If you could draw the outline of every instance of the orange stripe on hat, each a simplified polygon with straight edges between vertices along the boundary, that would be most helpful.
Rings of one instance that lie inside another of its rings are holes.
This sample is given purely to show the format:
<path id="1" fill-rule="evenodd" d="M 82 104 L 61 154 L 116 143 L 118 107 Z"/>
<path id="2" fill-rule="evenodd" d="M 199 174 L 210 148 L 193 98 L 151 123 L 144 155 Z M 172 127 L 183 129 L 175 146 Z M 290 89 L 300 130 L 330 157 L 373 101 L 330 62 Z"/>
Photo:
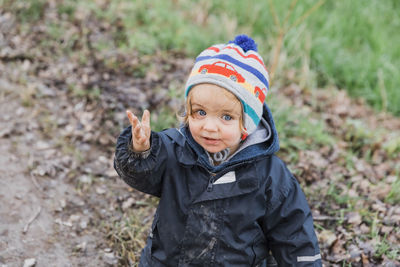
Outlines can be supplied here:
<path id="1" fill-rule="evenodd" d="M 240 50 L 234 47 L 227 46 L 223 48 L 222 47 L 222 50 L 227 49 L 231 49 L 235 50 L 238 54 L 244 58 L 252 58 L 256 60 L 263 66 L 266 71 L 268 71 L 265 65 L 261 59 L 255 55 L 253 54 L 247 55 L 247 56 L 243 54 Z M 216 47 L 212 46 L 206 49 L 208 50 L 212 50 L 218 53 L 221 49 L 220 49 Z"/>

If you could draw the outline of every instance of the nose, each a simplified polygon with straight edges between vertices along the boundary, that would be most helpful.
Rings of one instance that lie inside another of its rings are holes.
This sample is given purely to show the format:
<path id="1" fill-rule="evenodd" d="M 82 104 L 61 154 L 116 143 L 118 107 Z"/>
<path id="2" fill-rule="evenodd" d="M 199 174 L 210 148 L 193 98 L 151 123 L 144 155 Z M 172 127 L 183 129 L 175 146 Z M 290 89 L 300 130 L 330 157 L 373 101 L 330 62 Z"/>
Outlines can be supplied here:
<path id="1" fill-rule="evenodd" d="M 217 131 L 217 123 L 214 118 L 210 117 L 206 118 L 204 122 L 203 129 L 210 132 L 214 132 Z"/>

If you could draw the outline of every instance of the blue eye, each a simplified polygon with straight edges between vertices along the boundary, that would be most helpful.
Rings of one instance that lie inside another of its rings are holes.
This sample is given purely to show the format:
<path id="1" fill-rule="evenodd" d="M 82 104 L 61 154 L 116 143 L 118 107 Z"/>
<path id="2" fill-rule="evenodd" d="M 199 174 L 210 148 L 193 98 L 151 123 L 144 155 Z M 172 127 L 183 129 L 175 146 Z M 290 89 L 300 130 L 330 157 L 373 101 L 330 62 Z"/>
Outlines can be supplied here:
<path id="1" fill-rule="evenodd" d="M 203 110 L 199 110 L 198 109 L 197 114 L 201 116 L 205 116 L 206 114 L 207 113 Z"/>
<path id="2" fill-rule="evenodd" d="M 223 119 L 227 121 L 233 120 L 231 119 L 233 118 L 229 115 L 223 115 Z"/>

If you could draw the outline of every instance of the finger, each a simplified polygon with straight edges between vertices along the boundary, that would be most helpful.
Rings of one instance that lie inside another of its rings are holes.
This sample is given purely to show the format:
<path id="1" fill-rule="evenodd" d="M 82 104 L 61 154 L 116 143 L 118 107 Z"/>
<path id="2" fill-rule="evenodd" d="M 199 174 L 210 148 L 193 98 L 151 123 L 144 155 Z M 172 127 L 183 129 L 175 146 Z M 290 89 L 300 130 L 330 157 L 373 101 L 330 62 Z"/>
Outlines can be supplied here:
<path id="1" fill-rule="evenodd" d="M 148 127 L 150 127 L 150 112 L 147 110 L 145 110 L 142 116 L 142 124 Z"/>
<path id="2" fill-rule="evenodd" d="M 145 110 L 142 117 L 142 124 L 144 131 L 146 135 L 149 135 L 151 131 L 150 124 L 150 117 L 151 119 L 150 112 L 147 110 Z"/>
<path id="3" fill-rule="evenodd" d="M 126 110 L 126 114 L 131 124 L 133 123 L 133 114 L 130 110 Z"/>
<path id="4" fill-rule="evenodd" d="M 139 123 L 140 125 L 140 123 L 138 119 L 131 111 L 127 110 L 126 112 L 129 120 L 132 126 L 132 128 L 135 128 Z"/>
<path id="5" fill-rule="evenodd" d="M 130 110 L 126 110 L 126 113 L 129 120 L 131 124 L 132 126 L 133 124 L 133 120 L 134 116 L 132 112 Z"/>

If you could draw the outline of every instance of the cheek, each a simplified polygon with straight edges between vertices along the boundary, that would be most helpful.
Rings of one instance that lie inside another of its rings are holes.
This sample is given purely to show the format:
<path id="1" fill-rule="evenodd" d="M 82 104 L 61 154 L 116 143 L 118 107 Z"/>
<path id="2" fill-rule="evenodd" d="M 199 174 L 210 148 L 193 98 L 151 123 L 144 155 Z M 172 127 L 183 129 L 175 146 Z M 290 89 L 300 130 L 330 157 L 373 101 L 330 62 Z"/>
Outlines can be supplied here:
<path id="1" fill-rule="evenodd" d="M 233 143 L 239 143 L 241 139 L 241 135 L 239 131 L 233 134 L 231 134 L 231 138 L 230 138 Z"/>
<path id="2" fill-rule="evenodd" d="M 192 134 L 196 133 L 199 129 L 198 123 L 194 122 L 194 120 L 189 118 L 188 123 L 189 129 Z"/>
<path id="3" fill-rule="evenodd" d="M 231 142 L 240 142 L 241 136 L 241 132 L 239 126 L 234 126 L 236 127 L 231 127 L 225 131 L 224 130 L 224 134 L 225 138 Z"/>

